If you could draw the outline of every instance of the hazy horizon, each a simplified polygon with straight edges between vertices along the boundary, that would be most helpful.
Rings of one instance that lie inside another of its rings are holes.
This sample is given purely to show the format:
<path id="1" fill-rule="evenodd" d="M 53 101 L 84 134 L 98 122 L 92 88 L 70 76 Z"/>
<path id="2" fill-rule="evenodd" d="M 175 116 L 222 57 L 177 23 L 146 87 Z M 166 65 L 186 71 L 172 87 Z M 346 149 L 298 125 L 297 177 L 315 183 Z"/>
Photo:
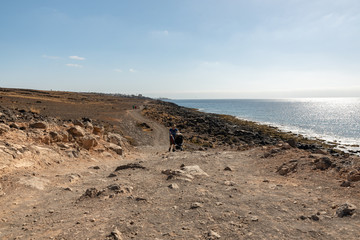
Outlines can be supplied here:
<path id="1" fill-rule="evenodd" d="M 286 0 L 268 0 L 236 1 L 196 0 L 123 1 L 109 0 L 105 2 L 80 0 L 74 1 L 19 0 L 3 2 L 0 11 L 0 27 L 2 35 L 0 39 L 0 87 L 85 92 L 97 92 L 142 95 L 154 98 L 161 97 L 179 99 L 220 99 L 243 98 L 260 99 L 275 98 L 360 97 L 360 28 L 360 0 L 320 0 L 308 1 Z"/>

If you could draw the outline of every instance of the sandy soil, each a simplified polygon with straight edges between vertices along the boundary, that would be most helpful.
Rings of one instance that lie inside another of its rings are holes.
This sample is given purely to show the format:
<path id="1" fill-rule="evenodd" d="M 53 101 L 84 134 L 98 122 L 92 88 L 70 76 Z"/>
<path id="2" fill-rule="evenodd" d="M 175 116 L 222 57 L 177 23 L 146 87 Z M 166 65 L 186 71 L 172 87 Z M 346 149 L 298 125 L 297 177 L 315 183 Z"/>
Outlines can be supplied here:
<path id="1" fill-rule="evenodd" d="M 314 168 L 314 159 L 321 157 L 299 149 L 280 146 L 257 147 L 244 151 L 225 151 L 216 148 L 205 151 L 187 151 L 167 152 L 168 144 L 168 136 L 167 129 L 158 123 L 142 116 L 140 110 L 132 110 L 133 100 L 127 100 L 127 104 L 114 110 L 111 105 L 98 115 L 87 113 L 86 116 L 110 124 L 119 125 L 111 127 L 135 142 L 123 155 L 104 156 L 95 151 L 81 150 L 78 158 L 66 158 L 58 163 L 17 167 L 3 173 L 0 179 L 1 186 L 0 209 L 0 239 L 221 239 L 360 239 L 360 217 L 357 209 L 348 216 L 340 217 L 336 213 L 343 204 L 347 203 L 360 207 L 360 182 L 352 182 L 349 187 L 340 187 L 343 180 L 334 169 L 321 170 Z M 279 167 L 284 163 L 291 164 L 296 162 L 296 167 L 283 176 L 279 174 Z M 57 114 L 72 110 L 61 104 L 62 108 L 56 110 Z M 67 113 L 69 117 L 77 118 L 85 116 L 78 113 Z M 135 99 L 137 105 L 146 104 L 146 100 Z M 16 97 L 17 104 L 27 102 L 21 97 Z M 1 99 L 4 103 L 10 99 L 3 94 Z M 52 102 L 46 98 L 42 100 L 51 106 Z M 51 149 L 53 145 L 40 145 Z"/>

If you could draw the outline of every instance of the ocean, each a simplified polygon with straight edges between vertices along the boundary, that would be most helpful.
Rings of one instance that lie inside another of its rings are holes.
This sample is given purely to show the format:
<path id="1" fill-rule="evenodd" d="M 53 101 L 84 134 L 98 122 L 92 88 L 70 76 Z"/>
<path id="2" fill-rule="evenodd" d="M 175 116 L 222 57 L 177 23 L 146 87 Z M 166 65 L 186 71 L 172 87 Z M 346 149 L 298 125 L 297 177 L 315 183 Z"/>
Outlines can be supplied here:
<path id="1" fill-rule="evenodd" d="M 198 109 L 200 111 L 211 113 L 225 114 L 235 116 L 239 118 L 277 127 L 283 131 L 303 135 L 309 138 L 315 138 L 324 140 L 328 142 L 336 142 L 341 149 L 359 151 L 360 137 L 360 98 L 306 98 L 302 99 L 231 99 L 213 100 L 209 99 L 183 100 L 168 100 L 180 106 Z"/>

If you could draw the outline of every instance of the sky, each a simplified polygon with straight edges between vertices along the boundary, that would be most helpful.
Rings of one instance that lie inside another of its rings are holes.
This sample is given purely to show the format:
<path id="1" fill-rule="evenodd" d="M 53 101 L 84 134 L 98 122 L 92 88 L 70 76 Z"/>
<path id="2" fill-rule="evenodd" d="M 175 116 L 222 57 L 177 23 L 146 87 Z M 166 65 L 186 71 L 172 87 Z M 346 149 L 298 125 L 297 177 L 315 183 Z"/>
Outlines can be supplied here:
<path id="1" fill-rule="evenodd" d="M 301 97 L 360 97 L 360 0 L 155 0 L 14 0 L 10 1 L 0 0 L 0 87 L 68 91 L 140 94 L 150 97 L 164 97 L 177 99 L 198 98 L 278 98 Z"/>

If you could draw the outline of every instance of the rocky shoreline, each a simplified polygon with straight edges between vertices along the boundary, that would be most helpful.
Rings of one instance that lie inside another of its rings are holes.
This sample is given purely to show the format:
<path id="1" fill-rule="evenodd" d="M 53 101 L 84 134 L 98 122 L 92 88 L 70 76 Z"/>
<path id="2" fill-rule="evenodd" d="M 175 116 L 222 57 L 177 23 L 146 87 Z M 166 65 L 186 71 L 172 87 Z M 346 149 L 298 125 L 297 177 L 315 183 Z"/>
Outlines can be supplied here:
<path id="1" fill-rule="evenodd" d="M 177 126 L 189 140 L 189 142 L 204 148 L 209 148 L 222 147 L 234 149 L 247 149 L 254 146 L 260 146 L 273 145 L 281 143 L 288 143 L 290 146 L 314 152 L 327 152 L 334 156 L 347 156 L 348 154 L 339 150 L 335 149 L 333 145 L 328 144 L 323 141 L 315 139 L 309 139 L 301 135 L 280 131 L 278 128 L 249 121 L 240 119 L 233 116 L 227 115 L 199 112 L 201 111 L 180 106 L 170 102 L 159 101 L 155 101 L 151 104 L 147 104 L 143 112 L 144 115 L 158 121 L 169 128 L 171 124 L 176 124 Z"/>

